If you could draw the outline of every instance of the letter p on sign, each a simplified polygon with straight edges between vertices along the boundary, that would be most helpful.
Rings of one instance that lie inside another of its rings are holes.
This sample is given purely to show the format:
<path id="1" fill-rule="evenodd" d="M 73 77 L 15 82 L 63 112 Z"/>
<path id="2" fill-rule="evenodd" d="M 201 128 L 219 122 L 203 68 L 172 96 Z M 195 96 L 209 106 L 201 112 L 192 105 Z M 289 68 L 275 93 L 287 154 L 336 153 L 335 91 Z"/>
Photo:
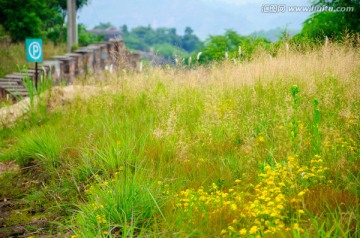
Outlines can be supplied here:
<path id="1" fill-rule="evenodd" d="M 28 62 L 41 62 L 43 61 L 42 46 L 42 39 L 26 39 L 26 57 Z"/>

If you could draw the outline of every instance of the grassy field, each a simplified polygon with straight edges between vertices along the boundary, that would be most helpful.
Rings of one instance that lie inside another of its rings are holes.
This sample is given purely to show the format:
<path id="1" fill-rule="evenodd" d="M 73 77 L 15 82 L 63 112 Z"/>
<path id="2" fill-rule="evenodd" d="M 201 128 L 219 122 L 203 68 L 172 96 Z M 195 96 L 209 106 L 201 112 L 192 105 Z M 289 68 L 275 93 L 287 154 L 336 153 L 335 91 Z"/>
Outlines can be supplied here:
<path id="1" fill-rule="evenodd" d="M 0 174 L 0 199 L 10 204 L 1 219 L 0 233 L 9 235 L 19 225 L 26 236 L 77 237 L 339 237 L 360 237 L 360 129 L 360 56 L 358 50 L 347 46 L 328 45 L 330 46 L 303 53 L 294 51 L 280 53 L 275 59 L 261 53 L 254 61 L 240 64 L 229 61 L 191 69 L 147 69 L 140 73 L 123 73 L 118 76 L 104 75 L 101 81 L 91 83 L 101 92 L 87 98 L 78 96 L 71 100 L 57 100 L 55 93 L 41 103 L 13 128 L 5 128 L 0 131 L 0 162 L 11 168 Z"/>

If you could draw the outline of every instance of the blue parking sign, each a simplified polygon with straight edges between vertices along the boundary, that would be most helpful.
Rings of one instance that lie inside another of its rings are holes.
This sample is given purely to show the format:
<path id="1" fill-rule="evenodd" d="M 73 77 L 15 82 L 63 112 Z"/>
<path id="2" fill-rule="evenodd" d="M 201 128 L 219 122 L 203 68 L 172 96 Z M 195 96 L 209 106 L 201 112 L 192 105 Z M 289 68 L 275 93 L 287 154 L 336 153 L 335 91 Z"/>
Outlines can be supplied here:
<path id="1" fill-rule="evenodd" d="M 42 39 L 26 39 L 26 57 L 28 62 L 41 62 L 43 61 L 42 46 Z"/>

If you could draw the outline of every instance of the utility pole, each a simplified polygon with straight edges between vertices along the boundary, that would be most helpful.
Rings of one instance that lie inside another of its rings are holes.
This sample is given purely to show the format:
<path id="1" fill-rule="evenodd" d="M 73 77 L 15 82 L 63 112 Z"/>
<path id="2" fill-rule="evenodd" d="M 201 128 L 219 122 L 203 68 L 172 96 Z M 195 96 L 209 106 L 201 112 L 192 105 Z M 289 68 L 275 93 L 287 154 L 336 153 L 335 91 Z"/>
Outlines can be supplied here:
<path id="1" fill-rule="evenodd" d="M 76 0 L 67 0 L 67 13 L 68 17 L 67 32 L 67 46 L 68 52 L 71 52 L 71 50 L 73 46 L 78 44 L 78 32 L 76 20 Z"/>

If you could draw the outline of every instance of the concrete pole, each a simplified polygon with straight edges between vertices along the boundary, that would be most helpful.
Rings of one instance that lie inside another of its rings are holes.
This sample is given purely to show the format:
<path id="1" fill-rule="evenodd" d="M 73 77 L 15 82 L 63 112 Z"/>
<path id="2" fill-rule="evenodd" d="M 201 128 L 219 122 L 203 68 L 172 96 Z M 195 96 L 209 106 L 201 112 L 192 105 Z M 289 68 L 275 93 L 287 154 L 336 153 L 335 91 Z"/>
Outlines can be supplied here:
<path id="1" fill-rule="evenodd" d="M 76 0 L 67 0 L 67 15 L 68 19 L 67 30 L 67 49 L 70 53 L 73 46 L 78 44 L 78 34 L 76 20 Z"/>
<path id="2" fill-rule="evenodd" d="M 74 25 L 73 30 L 73 41 L 74 45 L 78 45 L 78 29 L 76 15 L 76 10 L 77 12 L 76 5 L 76 0 L 72 0 L 72 5 L 73 3 L 72 9 L 73 9 L 72 13 L 72 17 L 73 27 Z"/>

